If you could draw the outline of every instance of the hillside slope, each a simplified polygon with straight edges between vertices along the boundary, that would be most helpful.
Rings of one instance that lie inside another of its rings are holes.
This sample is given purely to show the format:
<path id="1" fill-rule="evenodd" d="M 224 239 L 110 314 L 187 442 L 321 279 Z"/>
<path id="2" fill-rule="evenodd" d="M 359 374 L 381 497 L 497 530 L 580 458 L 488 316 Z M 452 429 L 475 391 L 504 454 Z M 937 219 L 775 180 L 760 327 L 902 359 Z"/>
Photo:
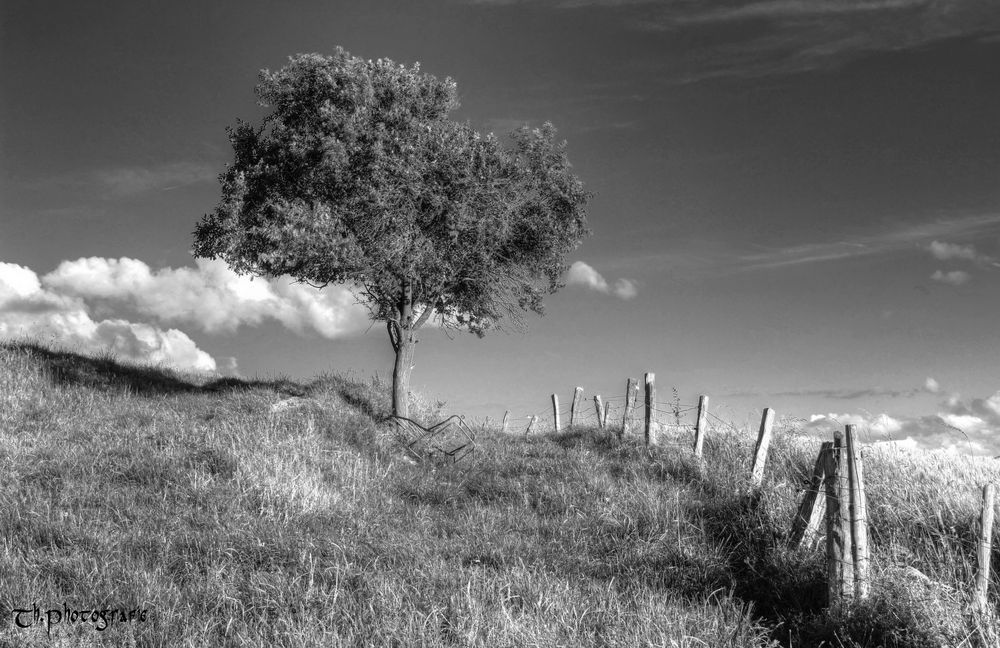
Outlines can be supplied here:
<path id="1" fill-rule="evenodd" d="M 696 646 L 839 645 L 882 646 L 992 645 L 991 621 L 963 614 L 974 567 L 978 485 L 999 475 L 993 464 L 970 461 L 955 468 L 939 459 L 871 456 L 868 470 L 875 580 L 873 600 L 856 610 L 832 618 L 823 613 L 826 584 L 822 550 L 783 548 L 801 484 L 812 468 L 813 450 L 786 431 L 775 438 L 763 491 L 751 491 L 745 479 L 753 440 L 746 434 L 716 430 L 708 436 L 703 467 L 681 445 L 648 451 L 637 442 L 594 429 L 527 439 L 479 430 L 472 474 L 462 483 L 404 455 L 387 417 L 388 391 L 380 384 L 327 375 L 305 385 L 286 380 L 201 382 L 158 369 L 124 366 L 108 358 L 91 359 L 34 345 L 6 344 L 0 347 L 0 593 L 1 646 Z M 424 407 L 425 418 L 444 418 Z"/>

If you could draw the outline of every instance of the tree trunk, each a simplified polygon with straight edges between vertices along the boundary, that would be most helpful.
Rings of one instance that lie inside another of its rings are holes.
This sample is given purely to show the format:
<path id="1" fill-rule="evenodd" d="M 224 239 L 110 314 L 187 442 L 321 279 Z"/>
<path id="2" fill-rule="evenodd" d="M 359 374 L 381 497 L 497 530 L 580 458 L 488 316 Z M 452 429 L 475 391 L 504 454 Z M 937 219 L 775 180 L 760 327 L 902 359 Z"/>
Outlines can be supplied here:
<path id="1" fill-rule="evenodd" d="M 409 417 L 409 386 L 415 340 L 415 330 L 413 318 L 413 297 L 412 284 L 408 278 L 404 278 L 397 310 L 399 318 L 396 322 L 391 321 L 387 323 L 391 342 L 395 353 L 392 400 L 393 415 L 401 417 Z"/>
<path id="2" fill-rule="evenodd" d="M 392 406 L 394 416 L 409 417 L 409 387 L 414 347 L 413 331 L 409 329 L 401 329 L 399 342 L 396 346 L 393 374 Z"/>

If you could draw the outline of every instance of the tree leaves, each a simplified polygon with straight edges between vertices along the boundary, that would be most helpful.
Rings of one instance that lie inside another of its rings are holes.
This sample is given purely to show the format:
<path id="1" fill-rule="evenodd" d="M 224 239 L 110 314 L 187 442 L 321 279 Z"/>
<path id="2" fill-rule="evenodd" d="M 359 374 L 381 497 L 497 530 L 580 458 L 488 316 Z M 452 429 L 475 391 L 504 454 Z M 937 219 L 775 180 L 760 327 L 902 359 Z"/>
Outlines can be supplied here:
<path id="1" fill-rule="evenodd" d="M 222 197 L 214 212 L 204 217 L 195 230 L 195 255 L 226 260 L 237 272 L 274 276 L 286 274 L 313 284 L 346 283 L 354 287 L 375 320 L 399 318 L 404 283 L 413 289 L 407 310 L 433 308 L 447 325 L 481 334 L 502 324 L 522 325 L 524 311 L 543 312 L 542 296 L 559 288 L 565 257 L 587 234 L 585 208 L 589 196 L 572 170 L 551 123 L 539 129 L 520 128 L 512 134 L 512 148 L 504 148 L 492 134 L 485 136 L 448 116 L 458 105 L 456 84 L 385 59 L 366 61 L 339 49 L 331 56 L 298 55 L 278 72 L 263 71 L 257 92 L 261 105 L 272 110 L 258 128 L 241 122 L 229 131 L 235 160 L 222 177 Z"/>

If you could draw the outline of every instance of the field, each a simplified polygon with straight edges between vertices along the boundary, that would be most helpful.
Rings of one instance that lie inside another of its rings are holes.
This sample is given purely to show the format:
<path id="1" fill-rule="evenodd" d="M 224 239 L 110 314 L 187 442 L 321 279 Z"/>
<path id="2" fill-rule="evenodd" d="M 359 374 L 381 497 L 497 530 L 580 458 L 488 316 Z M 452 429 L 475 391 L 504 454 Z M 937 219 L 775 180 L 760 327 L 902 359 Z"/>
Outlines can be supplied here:
<path id="1" fill-rule="evenodd" d="M 406 455 L 388 421 L 388 388 L 377 381 L 323 375 L 304 385 L 286 379 L 201 381 L 169 371 L 118 364 L 112 357 L 86 358 L 39 345 L 7 343 L 0 348 L 0 605 L 0 646 L 679 646 L 996 646 L 996 617 L 967 612 L 974 575 L 981 486 L 1000 477 L 995 461 L 934 454 L 866 451 L 873 562 L 873 596 L 857 607 L 828 614 L 823 548 L 786 549 L 787 533 L 818 448 L 789 429 L 776 430 L 762 490 L 747 485 L 753 437 L 747 430 L 711 430 L 701 465 L 685 447 L 646 449 L 639 441 L 592 428 L 525 437 L 478 427 L 474 473 L 462 484 Z M 445 414 L 418 401 L 419 416 L 435 421 Z M 45 627 L 49 609 L 63 617 Z M 999 602 L 993 582 L 989 609 Z"/>

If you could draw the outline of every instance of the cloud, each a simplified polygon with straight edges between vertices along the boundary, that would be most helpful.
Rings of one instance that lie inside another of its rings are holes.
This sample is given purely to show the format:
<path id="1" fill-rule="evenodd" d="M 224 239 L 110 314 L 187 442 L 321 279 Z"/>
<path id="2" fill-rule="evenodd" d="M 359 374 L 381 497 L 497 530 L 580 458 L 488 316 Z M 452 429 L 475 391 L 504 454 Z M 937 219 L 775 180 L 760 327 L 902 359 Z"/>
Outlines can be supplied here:
<path id="1" fill-rule="evenodd" d="M 994 258 L 988 255 L 979 253 L 972 245 L 963 245 L 935 240 L 927 247 L 934 258 L 943 261 L 956 260 L 967 261 L 973 263 L 982 268 L 989 267 L 1000 267 L 1000 263 Z"/>
<path id="2" fill-rule="evenodd" d="M 776 397 L 819 397 L 843 400 L 853 400 L 865 398 L 886 397 L 908 397 L 916 395 L 919 391 L 915 389 L 905 390 L 895 390 L 880 388 L 864 388 L 862 389 L 810 389 L 775 392 L 768 395 Z"/>
<path id="3" fill-rule="evenodd" d="M 836 69 L 869 53 L 911 50 L 961 36 L 979 37 L 1000 28 L 1000 15 L 992 0 L 719 0 L 713 3 L 695 0 L 530 0 L 534 6 L 542 5 L 554 11 L 601 12 L 636 30 L 668 33 L 670 39 L 687 44 L 682 56 L 668 59 L 655 76 L 669 83 L 687 83 L 716 78 L 733 77 L 749 78 L 814 70 Z M 471 4 L 497 6 L 526 4 L 527 0 L 464 0 Z"/>
<path id="4" fill-rule="evenodd" d="M 87 353 L 98 353 L 111 350 L 120 358 L 137 362 L 147 362 L 175 367 L 182 370 L 211 371 L 217 369 L 214 359 L 202 350 L 184 333 L 175 329 L 164 330 L 148 324 L 130 322 L 122 319 L 106 319 L 99 321 L 92 319 L 85 304 L 81 300 L 44 289 L 36 274 L 28 268 L 14 264 L 0 262 L 0 337 L 28 337 L 45 339 L 50 338 L 75 350 Z"/>
<path id="5" fill-rule="evenodd" d="M 334 286 L 319 290 L 286 277 L 268 280 L 237 275 L 221 260 L 197 259 L 195 268 L 164 268 L 154 271 L 142 261 L 128 258 L 112 259 L 92 257 L 62 262 L 55 270 L 41 278 L 46 287 L 59 293 L 83 299 L 95 304 L 126 305 L 143 315 L 165 322 L 190 325 L 212 334 L 233 332 L 243 325 L 255 326 L 267 320 L 274 320 L 298 334 L 313 332 L 330 339 L 364 329 L 369 323 L 366 311 L 356 303 L 350 291 L 344 287 Z"/>
<path id="6" fill-rule="evenodd" d="M 863 428 L 867 432 L 887 436 L 900 431 L 903 427 L 902 422 L 884 413 L 872 417 L 859 414 L 840 414 L 830 413 L 828 414 L 815 414 L 810 417 L 808 427 L 819 428 L 833 427 L 842 428 L 846 425 L 853 425 Z"/>
<path id="7" fill-rule="evenodd" d="M 954 426 L 963 429 L 967 427 L 977 427 L 981 426 L 976 420 L 981 421 L 982 425 L 1000 431 L 1000 391 L 987 398 L 976 398 L 966 402 L 957 394 L 951 396 L 942 404 L 943 412 L 938 414 L 944 419 L 948 415 L 950 421 L 958 423 Z"/>
<path id="8" fill-rule="evenodd" d="M 970 277 L 969 273 L 959 270 L 944 272 L 941 270 L 936 270 L 930 277 L 932 280 L 947 284 L 956 286 L 961 285 L 969 281 Z"/>
<path id="9" fill-rule="evenodd" d="M 624 300 L 633 299 L 638 293 L 637 285 L 635 281 L 623 278 L 616 281 L 612 289 L 613 294 Z"/>
<path id="10" fill-rule="evenodd" d="M 230 333 L 242 326 L 253 326 L 272 319 L 295 333 L 334 338 L 364 329 L 369 324 L 367 314 L 347 289 L 335 286 L 322 290 L 293 282 L 289 277 L 267 280 L 236 275 L 223 262 L 199 259 L 195 268 L 162 268 L 155 271 L 142 261 L 124 257 L 119 259 L 93 257 L 61 262 L 56 269 L 40 278 L 31 268 L 0 262 L 0 337 L 25 336 L 48 338 L 86 352 L 95 353 L 110 349 L 121 358 L 139 362 L 161 363 L 178 368 L 238 375 L 236 358 L 225 358 L 221 364 L 201 349 L 181 330 L 160 325 L 190 326 L 212 334 Z M 129 309 L 140 318 L 154 323 L 136 322 L 120 316 L 122 309 Z M 107 313 L 107 318 L 94 318 L 93 312 Z"/>
<path id="11" fill-rule="evenodd" d="M 804 244 L 768 250 L 756 254 L 739 257 L 738 266 L 743 270 L 760 270 L 878 255 L 911 250 L 915 248 L 937 249 L 942 253 L 954 253 L 954 249 L 965 249 L 960 246 L 939 243 L 937 239 L 946 236 L 965 236 L 1000 229 L 1000 214 L 986 214 L 904 225 L 898 228 L 845 240 Z M 989 259 L 980 255 L 977 259 Z M 939 245 L 933 248 L 936 241 Z"/>
<path id="12" fill-rule="evenodd" d="M 962 259 L 971 261 L 977 259 L 977 254 L 972 246 L 964 246 L 957 244 L 944 242 L 935 240 L 927 247 L 934 257 L 939 260 Z"/>
<path id="13" fill-rule="evenodd" d="M 131 196 L 155 190 L 163 191 L 202 182 L 209 182 L 216 179 L 220 171 L 217 166 L 199 162 L 175 162 L 151 166 L 122 167 L 98 171 L 95 175 L 98 182 L 115 196 Z"/>
<path id="14" fill-rule="evenodd" d="M 785 19 L 785 18 L 875 13 L 914 8 L 927 4 L 926 0 L 763 0 L 762 1 L 737 3 L 678 18 L 682 22 L 725 22 L 740 21 L 757 18 Z"/>
<path id="15" fill-rule="evenodd" d="M 579 285 L 604 294 L 612 294 L 622 299 L 626 300 L 634 298 L 638 292 L 637 284 L 634 280 L 622 278 L 616 281 L 613 287 L 609 285 L 606 279 L 591 266 L 582 261 L 576 261 L 569 268 L 566 281 L 568 285 Z"/>
<path id="16" fill-rule="evenodd" d="M 54 186 L 65 187 L 81 193 L 89 192 L 103 198 L 128 198 L 142 195 L 154 191 L 167 191 L 195 184 L 215 181 L 222 169 L 221 165 L 195 161 L 178 161 L 158 164 L 114 167 L 102 169 L 74 171 L 30 182 L 26 186 L 35 190 L 48 191 Z M 67 214 L 78 216 L 94 208 L 63 207 L 47 211 L 54 215 Z"/>
<path id="17" fill-rule="evenodd" d="M 917 417 L 894 417 L 884 413 L 873 415 L 869 413 L 813 414 L 803 428 L 807 431 L 818 432 L 825 435 L 848 424 L 857 425 L 863 442 L 899 441 L 923 449 L 950 450 L 966 454 L 1000 455 L 1000 390 L 989 397 L 964 400 L 957 394 L 951 394 L 939 404 L 936 414 Z M 927 391 L 940 392 L 940 385 L 929 377 L 925 385 Z"/>
<path id="18" fill-rule="evenodd" d="M 924 389 L 928 392 L 933 393 L 940 393 L 941 389 L 940 384 L 935 379 L 931 377 L 927 377 L 925 381 Z"/>
<path id="19" fill-rule="evenodd" d="M 719 3 L 671 2 L 653 5 L 634 22 L 639 28 L 676 34 L 691 30 L 717 30 L 721 37 L 714 45 L 695 49 L 688 58 L 687 81 L 724 77 L 756 77 L 814 70 L 835 69 L 872 52 L 890 52 L 913 49 L 951 38 L 980 33 L 1000 27 L 1000 16 L 987 0 L 727 0 Z M 738 37 L 732 37 L 733 24 L 747 24 Z"/>

